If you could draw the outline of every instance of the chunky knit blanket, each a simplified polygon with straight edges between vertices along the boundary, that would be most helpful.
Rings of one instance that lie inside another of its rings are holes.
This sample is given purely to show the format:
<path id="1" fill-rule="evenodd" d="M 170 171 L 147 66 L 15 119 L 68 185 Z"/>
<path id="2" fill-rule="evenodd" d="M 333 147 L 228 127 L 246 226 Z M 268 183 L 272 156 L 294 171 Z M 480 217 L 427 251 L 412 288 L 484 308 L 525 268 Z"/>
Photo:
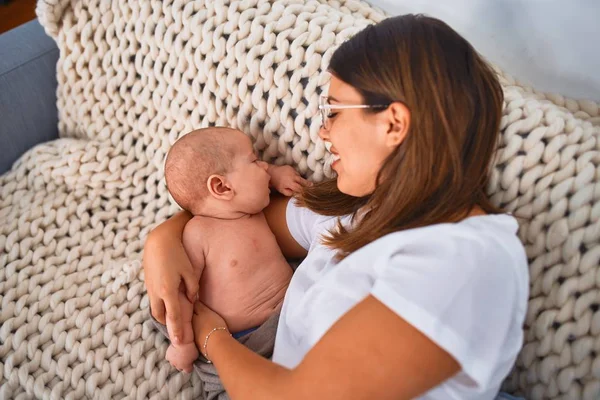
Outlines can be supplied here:
<path id="1" fill-rule="evenodd" d="M 362 1 L 308 0 L 194 0 L 41 0 L 37 7 L 38 19 L 59 45 L 58 82 L 59 139 L 30 149 L 0 180 L 0 398 L 74 399 L 79 398 L 199 398 L 201 388 L 197 377 L 176 372 L 164 359 L 167 343 L 148 321 L 148 302 L 139 260 L 148 231 L 178 210 L 168 197 L 163 178 L 163 161 L 171 143 L 190 130 L 211 125 L 233 125 L 250 135 L 266 161 L 295 165 L 302 174 L 316 182 L 331 175 L 326 148 L 318 136 L 317 97 L 327 86 L 324 70 L 335 47 L 363 27 L 387 16 Z M 489 190 L 495 203 L 524 218 L 519 232 L 530 260 L 531 290 L 523 352 L 503 389 L 533 399 L 599 399 L 600 389 L 600 113 L 597 103 L 538 93 L 499 71 L 506 97 L 500 146 Z"/>

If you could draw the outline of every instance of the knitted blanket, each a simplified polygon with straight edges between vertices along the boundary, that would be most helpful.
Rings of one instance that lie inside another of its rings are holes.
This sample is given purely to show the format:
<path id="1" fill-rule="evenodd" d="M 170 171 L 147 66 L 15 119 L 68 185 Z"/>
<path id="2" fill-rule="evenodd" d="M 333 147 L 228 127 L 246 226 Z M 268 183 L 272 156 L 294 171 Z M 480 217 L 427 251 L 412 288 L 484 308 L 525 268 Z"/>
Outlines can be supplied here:
<path id="1" fill-rule="evenodd" d="M 39 20 L 59 45 L 58 82 L 59 139 L 30 149 L 0 180 L 0 398 L 74 399 L 79 398 L 199 398 L 201 387 L 197 377 L 176 372 L 164 359 L 167 343 L 151 326 L 140 263 L 142 247 L 149 230 L 177 211 L 164 186 L 163 163 L 167 151 L 179 136 L 193 129 L 213 125 L 231 125 L 250 135 L 265 161 L 293 164 L 303 175 L 315 181 L 331 176 L 328 153 L 318 136 L 317 97 L 327 86 L 324 70 L 335 47 L 363 27 L 386 17 L 381 11 L 359 1 L 313 0 L 189 0 L 41 0 L 36 8 Z M 501 128 L 502 136 L 489 191 L 495 203 L 525 218 L 519 232 L 530 260 L 531 290 L 524 348 L 503 389 L 533 399 L 599 399 L 600 393 L 600 117 L 599 104 L 536 92 L 499 71 L 506 98 Z"/>

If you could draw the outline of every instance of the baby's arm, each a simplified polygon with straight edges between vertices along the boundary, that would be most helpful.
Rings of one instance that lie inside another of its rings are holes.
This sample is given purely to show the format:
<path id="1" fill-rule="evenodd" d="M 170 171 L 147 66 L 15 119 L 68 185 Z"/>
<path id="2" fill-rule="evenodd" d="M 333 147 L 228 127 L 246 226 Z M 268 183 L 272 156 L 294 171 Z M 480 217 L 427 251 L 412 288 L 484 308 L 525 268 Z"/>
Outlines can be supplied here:
<path id="1" fill-rule="evenodd" d="M 193 306 L 189 301 L 184 292 L 180 291 L 179 295 L 180 309 L 184 329 L 180 345 L 171 344 L 168 349 L 166 355 L 167 360 L 175 367 L 186 372 L 192 372 L 193 362 L 198 358 L 199 354 L 195 344 L 192 326 Z M 182 241 L 187 254 L 194 268 L 199 270 L 198 276 L 200 276 L 204 267 L 205 261 L 202 243 L 202 236 L 201 227 L 198 220 L 192 219 L 186 225 L 183 232 Z M 167 329 L 171 332 L 168 322 Z"/>

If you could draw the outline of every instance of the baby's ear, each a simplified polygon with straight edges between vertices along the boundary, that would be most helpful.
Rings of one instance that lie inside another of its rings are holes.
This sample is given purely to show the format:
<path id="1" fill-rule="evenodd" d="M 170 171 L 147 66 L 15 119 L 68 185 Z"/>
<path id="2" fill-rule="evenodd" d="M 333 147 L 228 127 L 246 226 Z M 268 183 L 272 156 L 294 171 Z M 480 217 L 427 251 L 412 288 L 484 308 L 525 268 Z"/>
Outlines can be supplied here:
<path id="1" fill-rule="evenodd" d="M 233 188 L 225 177 L 220 175 L 211 175 L 207 181 L 207 188 L 211 196 L 217 199 L 222 200 L 230 200 L 233 198 L 234 194 Z"/>

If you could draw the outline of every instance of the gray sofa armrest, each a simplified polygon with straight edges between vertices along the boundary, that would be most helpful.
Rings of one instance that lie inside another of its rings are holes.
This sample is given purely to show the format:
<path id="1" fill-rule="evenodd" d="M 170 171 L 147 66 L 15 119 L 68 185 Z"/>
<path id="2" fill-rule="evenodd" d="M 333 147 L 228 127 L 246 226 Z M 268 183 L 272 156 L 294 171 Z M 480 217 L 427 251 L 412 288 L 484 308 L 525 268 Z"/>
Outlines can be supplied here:
<path id="1" fill-rule="evenodd" d="M 34 20 L 0 35 L 0 150 L 0 174 L 10 169 L 13 163 L 27 150 L 39 143 L 58 138 L 56 98 L 56 67 L 59 51 L 54 41 L 47 36 L 37 20 Z"/>

